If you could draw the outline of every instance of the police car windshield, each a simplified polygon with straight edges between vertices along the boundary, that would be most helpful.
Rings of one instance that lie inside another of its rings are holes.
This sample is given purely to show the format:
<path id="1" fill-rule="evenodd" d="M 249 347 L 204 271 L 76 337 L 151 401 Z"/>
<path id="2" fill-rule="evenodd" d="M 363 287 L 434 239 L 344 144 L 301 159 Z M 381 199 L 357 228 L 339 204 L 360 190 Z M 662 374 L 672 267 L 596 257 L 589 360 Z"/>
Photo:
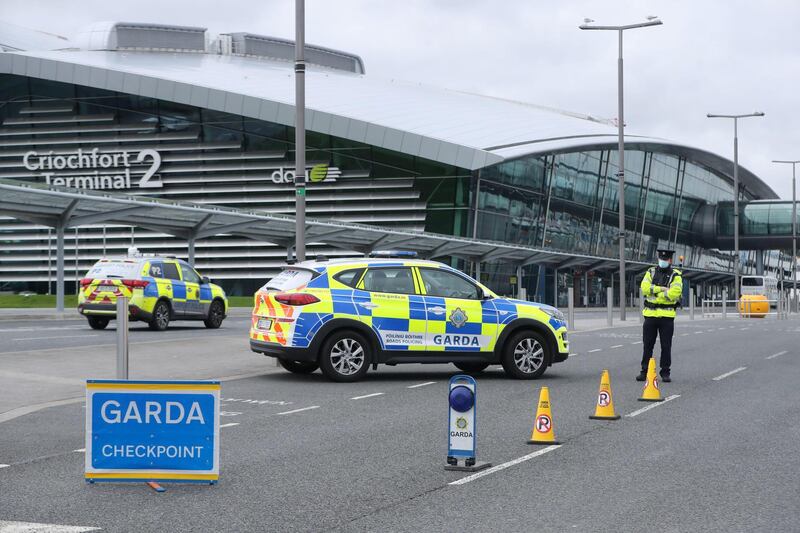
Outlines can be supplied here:
<path id="1" fill-rule="evenodd" d="M 764 285 L 764 279 L 756 277 L 742 277 L 742 286 L 760 286 Z"/>
<path id="2" fill-rule="evenodd" d="M 85 277 L 90 278 L 110 278 L 133 279 L 137 277 L 138 271 L 138 262 L 123 261 L 119 261 L 105 261 L 96 263 L 89 271 Z"/>
<path id="3" fill-rule="evenodd" d="M 267 282 L 264 288 L 283 291 L 297 288 L 307 283 L 313 278 L 314 274 L 312 271 L 301 269 L 294 269 L 290 268 L 283 271 L 276 277 Z"/>

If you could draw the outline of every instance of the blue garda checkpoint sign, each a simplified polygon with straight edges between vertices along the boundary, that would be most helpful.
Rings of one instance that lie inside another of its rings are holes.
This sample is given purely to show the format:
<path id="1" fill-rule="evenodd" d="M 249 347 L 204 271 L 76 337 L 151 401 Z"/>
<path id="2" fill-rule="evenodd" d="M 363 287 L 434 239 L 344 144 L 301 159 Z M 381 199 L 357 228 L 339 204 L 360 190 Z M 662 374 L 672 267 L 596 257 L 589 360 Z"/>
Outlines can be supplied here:
<path id="1" fill-rule="evenodd" d="M 219 477 L 219 437 L 220 381 L 147 381 L 125 380 L 86 380 L 86 440 L 85 479 L 89 482 L 111 481 L 118 482 L 148 481 L 216 483 Z"/>
<path id="2" fill-rule="evenodd" d="M 476 454 L 476 381 L 469 375 L 457 375 L 452 377 L 449 383 L 449 389 L 448 402 L 449 406 L 448 419 L 448 458 L 462 458 L 474 459 Z"/>

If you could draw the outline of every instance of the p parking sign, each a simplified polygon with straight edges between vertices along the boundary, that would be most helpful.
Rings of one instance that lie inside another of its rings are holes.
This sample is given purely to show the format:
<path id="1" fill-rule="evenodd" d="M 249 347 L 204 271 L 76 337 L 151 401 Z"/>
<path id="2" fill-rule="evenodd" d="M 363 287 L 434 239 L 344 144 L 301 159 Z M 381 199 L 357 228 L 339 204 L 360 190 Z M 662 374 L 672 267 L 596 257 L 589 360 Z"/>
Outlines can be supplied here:
<path id="1" fill-rule="evenodd" d="M 144 381 L 122 380 L 88 380 L 86 384 L 86 452 L 85 477 L 87 481 L 151 481 L 215 483 L 219 476 L 219 403 L 220 383 L 216 381 Z"/>

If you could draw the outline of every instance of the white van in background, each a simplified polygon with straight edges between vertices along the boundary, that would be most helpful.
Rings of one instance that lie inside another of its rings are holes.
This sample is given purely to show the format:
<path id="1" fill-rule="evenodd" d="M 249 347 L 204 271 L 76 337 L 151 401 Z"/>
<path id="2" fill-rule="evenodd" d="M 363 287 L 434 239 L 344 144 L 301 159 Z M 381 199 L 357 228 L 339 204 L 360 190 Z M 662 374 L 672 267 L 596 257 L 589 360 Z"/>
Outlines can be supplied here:
<path id="1" fill-rule="evenodd" d="M 742 276 L 741 281 L 741 295 L 764 295 L 770 302 L 770 307 L 777 307 L 778 293 L 778 282 L 776 278 L 769 276 Z"/>

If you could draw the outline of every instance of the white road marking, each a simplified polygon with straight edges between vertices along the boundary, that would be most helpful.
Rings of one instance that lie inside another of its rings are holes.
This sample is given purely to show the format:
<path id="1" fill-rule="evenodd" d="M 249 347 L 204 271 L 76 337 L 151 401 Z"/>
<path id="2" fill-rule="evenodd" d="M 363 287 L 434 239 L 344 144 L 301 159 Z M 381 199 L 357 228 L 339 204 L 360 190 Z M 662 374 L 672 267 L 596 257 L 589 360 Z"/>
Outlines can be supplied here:
<path id="1" fill-rule="evenodd" d="M 237 416 L 242 414 L 242 412 L 224 411 L 220 411 L 220 416 Z"/>
<path id="2" fill-rule="evenodd" d="M 738 368 L 733 370 L 716 377 L 712 378 L 715 381 L 719 381 L 725 378 L 742 371 L 746 369 L 748 367 L 740 367 Z"/>
<path id="3" fill-rule="evenodd" d="M 661 402 L 653 403 L 647 406 L 637 410 L 625 416 L 634 417 L 656 407 L 665 403 L 671 401 L 680 397 L 680 395 L 672 395 L 667 397 Z"/>
<path id="4" fill-rule="evenodd" d="M 0 464 L 0 469 L 10 467 L 10 465 L 8 464 Z"/>
<path id="5" fill-rule="evenodd" d="M 772 359 L 780 356 L 787 353 L 787 351 L 783 351 L 776 353 L 766 357 L 767 360 Z"/>
<path id="6" fill-rule="evenodd" d="M 231 427 L 239 425 L 241 423 L 227 423 L 219 426 L 221 427 L 219 428 Z"/>
<path id="7" fill-rule="evenodd" d="M 44 331 L 67 330 L 82 329 L 86 329 L 86 325 L 81 325 L 79 326 L 57 327 L 28 327 L 16 328 L 0 329 L 0 332 L 13 332 L 17 331 L 21 332 L 26 331 Z"/>
<path id="8" fill-rule="evenodd" d="M 434 381 L 430 381 L 432 382 L 426 382 L 409 386 L 406 388 L 411 389 L 418 388 L 433 384 L 437 383 Z"/>
<path id="9" fill-rule="evenodd" d="M 687 336 L 690 334 L 688 333 L 684 333 L 680 334 L 680 336 Z"/>
<path id="10" fill-rule="evenodd" d="M 717 329 L 719 330 L 724 330 L 725 328 L 724 327 L 720 327 L 720 328 Z"/>
<path id="11" fill-rule="evenodd" d="M 54 524 L 18 522 L 0 520 L 0 533 L 79 533 L 93 531 L 97 531 L 101 528 L 85 526 L 74 526 Z"/>
<path id="12" fill-rule="evenodd" d="M 561 445 L 551 445 L 524 456 L 518 458 L 495 466 L 449 483 L 449 485 L 462 485 L 488 475 L 505 469 L 515 465 L 529 460 L 555 450 L 561 447 Z"/>
<path id="13" fill-rule="evenodd" d="M 704 332 L 700 331 L 696 331 L 695 334 L 701 334 Z"/>
<path id="14" fill-rule="evenodd" d="M 79 448 L 81 449 L 76 449 L 72 451 L 75 453 L 85 453 L 86 451 L 86 449 L 84 448 Z"/>
<path id="15" fill-rule="evenodd" d="M 569 353 L 568 357 L 575 357 L 579 355 L 578 353 Z"/>
<path id="16" fill-rule="evenodd" d="M 284 412 L 278 413 L 276 414 L 279 415 L 285 415 L 292 414 L 309 410 L 315 409 L 321 407 L 319 406 L 311 406 L 307 407 Z"/>
<path id="17" fill-rule="evenodd" d="M 100 335 L 94 334 L 84 334 L 82 335 L 72 335 L 56 336 L 42 337 L 24 338 L 20 338 L 10 339 L 13 341 L 25 341 L 38 340 L 61 339 L 72 338 L 95 337 Z"/>
<path id="18" fill-rule="evenodd" d="M 617 345 L 614 345 L 609 348 L 615 349 L 613 348 L 619 348 L 624 346 L 621 344 Z"/>
<path id="19" fill-rule="evenodd" d="M 636 341 L 634 342 L 630 343 L 633 345 L 642 344 L 642 341 Z"/>
<path id="20" fill-rule="evenodd" d="M 749 330 L 749 327 L 745 327 L 740 329 L 742 330 L 740 331 L 744 331 Z"/>
<path id="21" fill-rule="evenodd" d="M 358 400 L 373 397 L 384 395 L 384 393 L 380 392 L 376 393 L 375 393 L 349 398 L 352 400 Z"/>
<path id="22" fill-rule="evenodd" d="M 593 349 L 588 351 L 587 353 L 592 353 L 602 351 L 602 349 L 598 348 L 597 349 Z"/>

